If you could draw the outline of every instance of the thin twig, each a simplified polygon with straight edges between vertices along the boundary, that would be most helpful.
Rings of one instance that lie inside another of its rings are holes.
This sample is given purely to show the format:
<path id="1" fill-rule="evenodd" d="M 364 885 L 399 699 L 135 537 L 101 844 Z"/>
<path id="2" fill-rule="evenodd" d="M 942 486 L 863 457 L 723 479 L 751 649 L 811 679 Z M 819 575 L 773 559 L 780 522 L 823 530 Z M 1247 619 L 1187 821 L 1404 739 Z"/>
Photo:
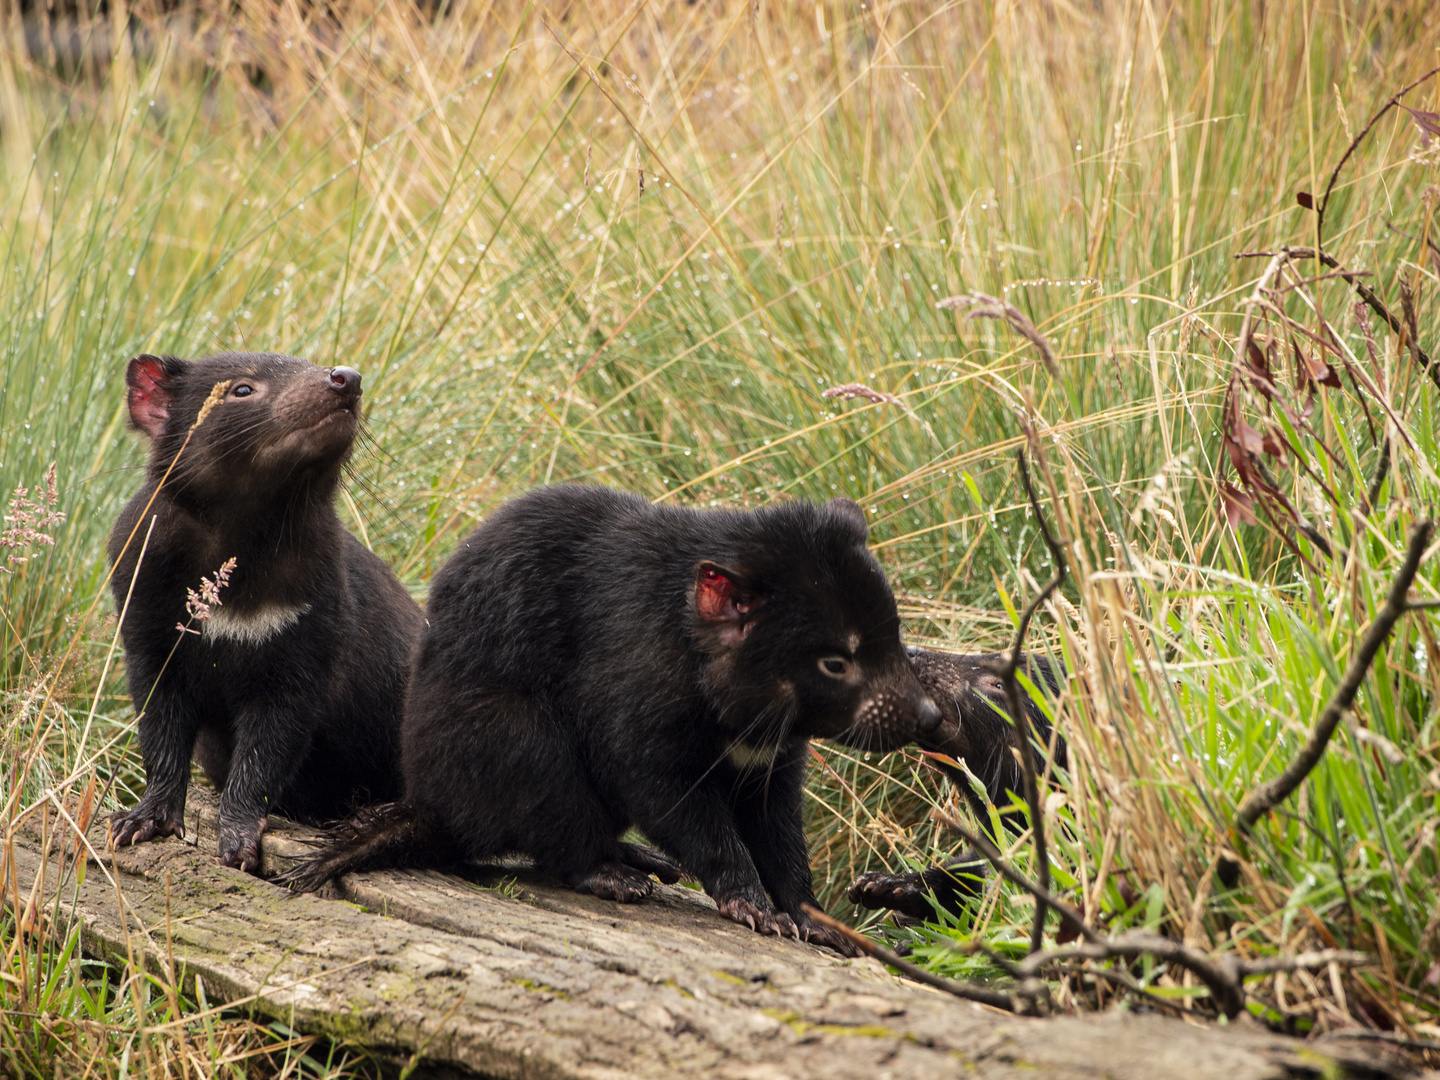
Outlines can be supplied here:
<path id="1" fill-rule="evenodd" d="M 1086 924 L 1082 912 L 1044 889 L 1011 866 L 991 841 L 983 833 L 973 832 L 949 815 L 936 811 L 935 818 L 958 834 L 966 843 L 986 858 L 1001 876 L 1034 897 L 1038 907 L 1053 910 L 1074 929 L 1089 942 L 1099 942 L 1104 940 L 1097 932 Z"/>
<path id="2" fill-rule="evenodd" d="M 1325 1032 L 1316 1041 L 1329 1041 L 1349 1039 L 1380 1042 L 1407 1049 L 1426 1051 L 1433 1053 L 1440 1052 L 1440 1041 L 1406 1037 L 1387 1032 L 1356 1028 L 1347 1028 Z"/>
<path id="3" fill-rule="evenodd" d="M 1396 316 L 1373 290 L 1326 251 L 1322 250 L 1318 256 L 1322 264 L 1337 271 L 1344 280 L 1355 288 L 1357 294 L 1387 325 L 1394 334 L 1407 340 L 1416 362 L 1435 384 L 1440 388 L 1440 369 L 1401 319 Z M 1316 257 L 1315 249 L 1310 247 L 1284 247 L 1280 254 L 1296 260 Z M 1247 256 L 1259 253 L 1244 253 Z"/>
<path id="4" fill-rule="evenodd" d="M 1230 954 L 1214 959 L 1173 939 L 1143 931 L 1131 931 L 1114 938 L 1057 948 L 1028 958 L 1018 966 L 1026 975 L 1037 976 L 1046 965 L 1072 959 L 1094 960 L 1133 959 L 1148 956 L 1192 972 L 1210 991 L 1213 999 L 1225 1016 L 1233 1018 L 1245 1008 L 1244 980 L 1254 976 L 1301 970 L 1320 970 L 1330 965 L 1357 966 L 1371 962 L 1368 954 L 1347 950 L 1326 950 L 1295 955 L 1242 960 Z"/>
<path id="5" fill-rule="evenodd" d="M 1179 942 L 1147 932 L 1132 931 L 1118 937 L 1057 948 L 1028 958 L 1020 965 L 1027 973 L 1036 974 L 1047 964 L 1068 959 L 1098 960 L 1131 959 L 1150 956 L 1190 971 L 1209 989 L 1213 1000 L 1224 1015 L 1233 1018 L 1244 1009 L 1244 995 L 1233 958 L 1227 957 L 1214 961 Z"/>
<path id="6" fill-rule="evenodd" d="M 1318 764 L 1339 721 L 1350 707 L 1377 653 L 1396 623 L 1408 608 L 1407 595 L 1433 531 L 1433 521 L 1425 520 L 1412 527 L 1406 556 L 1385 603 L 1354 653 L 1338 688 L 1322 712 L 1320 718 L 1305 745 L 1280 775 L 1251 792 L 1243 801 L 1237 814 L 1236 827 L 1241 834 L 1248 835 L 1257 821 L 1291 794 Z"/>
<path id="7" fill-rule="evenodd" d="M 1176 1016 L 1183 1017 L 1187 1011 L 1181 1005 L 1155 994 L 1127 972 L 1117 968 L 1071 966 L 1063 969 L 1065 974 L 1103 979 L 1130 991 L 1153 1006 L 1171 1011 Z"/>
<path id="8" fill-rule="evenodd" d="M 1034 737 L 1027 710 L 1023 706 L 1017 673 L 1029 624 L 1038 608 L 1061 585 L 1067 572 L 1067 562 L 1063 548 L 1050 532 L 1033 487 L 1024 450 L 1017 450 L 1017 462 L 1020 478 L 1043 538 L 1056 566 L 1053 576 L 1025 607 L 1017 624 L 1013 646 L 1003 663 L 987 665 L 992 673 L 999 677 L 1005 689 L 1007 702 L 1017 733 L 1036 858 L 1037 885 L 1044 893 L 1049 891 L 1049 859 L 1033 742 Z M 1030 953 L 1038 952 L 1042 948 L 1046 909 L 1043 905 L 1037 903 L 1031 932 Z M 1039 453 L 1038 441 L 1027 431 Z"/>
<path id="9" fill-rule="evenodd" d="M 1241 978 L 1301 970 L 1317 970 L 1328 967 L 1332 963 L 1341 966 L 1358 966 L 1370 963 L 1372 959 L 1369 954 L 1352 950 L 1327 949 L 1288 956 L 1274 956 L 1236 962 L 1236 968 Z"/>
<path id="10" fill-rule="evenodd" d="M 973 832 L 941 813 L 937 817 L 989 860 L 1002 876 L 1031 894 L 1037 903 L 1072 921 L 1085 942 L 1033 953 L 1015 966 L 1022 988 L 1047 965 L 1068 960 L 1092 960 L 1133 959 L 1148 955 L 1192 972 L 1209 989 L 1218 1009 L 1230 1019 L 1242 1012 L 1245 1000 L 1244 979 L 1257 975 L 1324 968 L 1333 963 L 1348 966 L 1368 963 L 1368 954 L 1344 950 L 1332 950 L 1289 956 L 1266 957 L 1245 962 L 1230 954 L 1214 960 L 1180 942 L 1148 932 L 1132 931 L 1113 938 L 1104 938 L 1085 923 L 1080 911 L 1041 888 L 1010 866 L 986 836 Z"/>
<path id="11" fill-rule="evenodd" d="M 1351 142 L 1330 175 L 1319 203 L 1315 205 L 1318 220 L 1316 232 L 1317 244 L 1321 243 L 1325 215 L 1331 195 L 1339 174 L 1349 159 L 1362 143 L 1376 123 L 1390 110 L 1399 104 L 1401 98 L 1411 90 L 1440 72 L 1440 67 L 1435 67 L 1404 87 L 1388 100 L 1370 119 Z"/>
<path id="12" fill-rule="evenodd" d="M 815 921 L 839 934 L 867 954 L 900 971 L 914 980 L 966 1000 L 974 1001 L 1010 1012 L 1029 1012 L 1028 1006 L 1022 1006 L 1016 999 L 1017 995 L 1006 994 L 965 983 L 961 983 L 938 976 L 907 960 L 809 904 L 803 904 L 803 910 Z"/>

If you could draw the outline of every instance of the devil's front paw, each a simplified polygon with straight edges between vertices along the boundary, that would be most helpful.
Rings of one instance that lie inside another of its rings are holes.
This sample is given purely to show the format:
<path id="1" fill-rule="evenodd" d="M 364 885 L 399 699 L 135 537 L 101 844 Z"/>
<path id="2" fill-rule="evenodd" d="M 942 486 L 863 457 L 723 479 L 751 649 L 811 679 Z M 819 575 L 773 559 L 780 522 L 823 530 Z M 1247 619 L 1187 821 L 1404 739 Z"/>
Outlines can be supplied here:
<path id="1" fill-rule="evenodd" d="M 743 894 L 733 894 L 715 899 L 721 914 L 734 921 L 748 925 L 751 929 L 763 934 L 798 938 L 795 925 L 789 916 L 782 912 L 777 912 L 767 899 L 762 896 L 757 898 Z"/>
<path id="2" fill-rule="evenodd" d="M 848 897 L 851 902 L 867 909 L 884 909 L 895 910 L 913 918 L 923 920 L 935 918 L 935 911 L 929 896 L 929 890 L 919 873 L 899 875 L 872 870 L 856 878 L 848 890 Z"/>
<path id="3" fill-rule="evenodd" d="M 170 836 L 184 838 L 183 809 L 166 804 L 150 803 L 143 799 L 133 810 L 113 813 L 109 822 L 109 842 L 112 847 L 120 847 L 145 842 L 158 837 Z"/>
<path id="4" fill-rule="evenodd" d="M 638 902 L 651 895 L 653 884 L 648 875 L 642 870 L 621 863 L 608 862 L 597 865 L 587 872 L 572 879 L 570 883 L 575 890 L 624 903 Z"/>
<path id="5" fill-rule="evenodd" d="M 260 839 L 268 823 L 266 816 L 257 819 L 241 820 L 222 820 L 220 824 L 218 861 L 220 865 L 239 869 L 247 873 L 258 874 L 260 867 Z"/>
<path id="6" fill-rule="evenodd" d="M 822 925 L 810 917 L 803 909 L 794 915 L 794 923 L 797 939 L 819 946 L 829 948 L 846 957 L 859 957 L 865 953 L 839 932 Z M 811 904 L 818 908 L 818 902 L 812 900 Z"/>

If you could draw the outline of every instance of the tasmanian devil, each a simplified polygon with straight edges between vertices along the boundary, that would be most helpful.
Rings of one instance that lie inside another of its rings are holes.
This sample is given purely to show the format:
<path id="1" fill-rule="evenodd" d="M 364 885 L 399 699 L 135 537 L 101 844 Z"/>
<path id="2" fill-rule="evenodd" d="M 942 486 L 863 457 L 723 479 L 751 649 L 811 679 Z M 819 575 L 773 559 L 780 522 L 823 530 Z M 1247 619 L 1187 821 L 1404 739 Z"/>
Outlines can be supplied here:
<path id="1" fill-rule="evenodd" d="M 332 820 L 361 802 L 399 796 L 399 727 L 410 654 L 424 617 L 386 565 L 345 530 L 331 504 L 360 422 L 361 375 L 348 367 L 324 368 L 281 355 L 227 353 L 193 361 L 145 355 L 130 360 L 126 372 L 130 418 L 151 443 L 145 483 L 120 514 L 109 541 L 114 597 L 121 610 L 130 693 L 136 708 L 147 786 L 139 805 L 111 817 L 111 838 L 117 846 L 183 832 L 183 814 L 192 753 L 220 792 L 220 863 L 253 871 L 259 864 L 258 842 L 272 810 L 303 820 Z"/>
<path id="2" fill-rule="evenodd" d="M 1023 771 L 1016 757 L 1018 732 L 1009 719 L 1004 685 L 990 668 L 1004 658 L 997 654 L 962 654 L 912 648 L 911 659 L 922 686 L 940 708 L 945 718 L 935 730 L 916 741 L 924 748 L 964 762 L 968 768 L 984 785 L 990 802 L 1000 806 L 1009 804 L 1008 792 L 1023 793 Z M 982 856 L 969 849 L 950 862 L 911 873 L 868 872 L 855 880 L 848 891 L 850 901 L 868 908 L 889 908 L 918 919 L 936 919 L 935 904 L 957 916 L 966 902 L 977 894 L 987 866 Z M 943 762 L 938 763 L 970 805 L 983 829 L 990 830 L 989 810 L 963 771 Z M 1037 686 L 1052 694 L 1058 693 L 1060 670 L 1044 658 L 1030 654 L 1022 659 L 1022 669 Z M 1030 727 L 1041 744 L 1048 746 L 1053 731 L 1043 712 L 1022 692 Z M 1020 832 L 1026 826 L 1020 815 L 1001 813 L 1001 819 L 1010 831 Z M 1055 765 L 1066 767 L 1066 743 L 1055 737 Z"/>
<path id="3" fill-rule="evenodd" d="M 287 880 L 303 890 L 350 869 L 435 866 L 519 853 L 579 890 L 627 902 L 649 894 L 648 871 L 673 880 L 677 868 L 649 849 L 620 844 L 632 824 L 700 881 L 725 915 L 763 932 L 793 934 L 850 953 L 851 946 L 807 917 L 802 905 L 815 903 L 802 825 L 802 787 L 810 738 L 823 736 L 874 752 L 895 748 L 936 728 L 942 714 L 922 689 L 902 643 L 895 600 L 878 563 L 866 548 L 867 528 L 861 508 L 842 498 L 821 506 L 797 500 L 750 512 L 661 507 L 609 489 L 570 485 L 538 490 L 508 504 L 468 538 L 435 577 L 407 702 L 402 745 L 406 801 L 356 818 Z"/>

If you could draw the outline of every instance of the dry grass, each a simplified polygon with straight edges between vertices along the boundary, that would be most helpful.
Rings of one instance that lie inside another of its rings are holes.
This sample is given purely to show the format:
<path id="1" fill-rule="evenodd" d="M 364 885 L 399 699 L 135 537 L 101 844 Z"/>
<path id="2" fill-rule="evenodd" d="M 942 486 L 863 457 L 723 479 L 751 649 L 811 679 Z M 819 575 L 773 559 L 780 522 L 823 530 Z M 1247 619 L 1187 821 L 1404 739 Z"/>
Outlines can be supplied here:
<path id="1" fill-rule="evenodd" d="M 138 777 L 104 589 L 101 537 L 135 480 L 139 453 L 123 434 L 119 372 L 134 352 L 275 348 L 364 370 L 372 436 L 341 513 L 416 588 L 495 501 L 546 480 L 586 478 L 702 505 L 845 493 L 862 501 L 915 637 L 953 647 L 997 647 L 1047 565 L 1009 464 L 1023 414 L 1041 432 L 1053 470 L 1052 514 L 1072 554 L 1074 581 L 1036 631 L 1075 674 L 1057 706 L 1073 752 L 1056 815 L 1056 885 L 1101 920 L 1165 930 L 1198 947 L 1262 953 L 1337 943 L 1371 950 L 1379 962 L 1355 974 L 1272 978 L 1270 1022 L 1315 1032 L 1357 1021 L 1435 1037 L 1437 744 L 1433 612 L 1405 621 L 1320 771 L 1243 853 L 1228 832 L 1236 802 L 1284 760 L 1320 709 L 1393 568 L 1407 527 L 1437 496 L 1434 392 L 1383 326 L 1369 361 L 1348 284 L 1333 279 L 1288 289 L 1279 306 L 1313 329 L 1317 307 L 1378 386 L 1319 390 L 1312 431 L 1295 430 L 1281 482 L 1294 507 L 1355 559 L 1323 558 L 1279 524 L 1228 526 L 1216 508 L 1226 453 L 1220 413 L 1257 267 L 1234 253 L 1316 239 L 1294 192 L 1315 191 L 1375 106 L 1432 64 L 1440 19 L 1426 2 L 1359 5 L 1067 4 L 527 4 L 503 0 L 426 17 L 401 4 L 350 5 L 330 23 L 305 5 L 218 4 L 177 16 L 134 5 L 139 33 L 118 39 L 96 22 L 82 63 L 21 48 L 22 20 L 8 14 L 0 54 L 0 328 L 0 484 L 33 486 L 56 460 L 62 512 L 54 543 L 2 581 L 8 820 L 51 790 L 99 779 L 103 805 L 131 799 Z M 1420 339 L 1435 342 L 1434 155 L 1406 113 L 1383 121 L 1340 179 L 1324 244 L 1394 304 L 1401 280 L 1417 289 Z M 929 814 L 948 794 L 916 756 L 871 761 L 822 747 L 811 800 L 818 882 L 831 906 L 855 870 L 944 855 L 954 844 Z M 941 970 L 975 970 L 955 937 L 1019 946 L 1030 914 L 1019 896 L 997 889 L 965 927 L 917 939 L 917 953 Z M 994 294 L 1024 309 L 1055 346 L 1057 379 L 1007 330 L 934 305 L 959 292 Z M 7 956 L 93 988 L 95 974 L 44 952 L 7 926 Z M 1397 462 L 1373 516 L 1355 519 L 1387 421 Z M 1143 977 L 1201 1013 L 1206 1003 L 1184 978 L 1150 966 Z M 1242 880 L 1228 889 L 1212 873 L 1221 854 L 1241 855 Z M 842 383 L 869 386 L 880 399 L 822 397 Z M 44 1011 L 10 1029 L 15 1040 L 54 1021 Z M 1272 413 L 1252 395 L 1245 413 L 1260 431 Z M 1432 84 L 1407 104 L 1435 109 Z"/>

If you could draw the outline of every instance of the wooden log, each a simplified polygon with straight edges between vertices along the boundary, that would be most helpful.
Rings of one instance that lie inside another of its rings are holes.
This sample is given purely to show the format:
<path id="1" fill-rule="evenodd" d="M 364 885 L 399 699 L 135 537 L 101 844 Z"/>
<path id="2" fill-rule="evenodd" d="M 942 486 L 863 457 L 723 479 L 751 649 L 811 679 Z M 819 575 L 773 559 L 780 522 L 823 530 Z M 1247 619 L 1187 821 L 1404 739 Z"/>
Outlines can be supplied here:
<path id="1" fill-rule="evenodd" d="M 1152 1016 L 1122 1014 L 1037 1020 L 1020 1019 L 898 979 L 873 960 L 843 960 L 817 947 L 760 936 L 720 917 L 704 894 L 682 887 L 658 887 L 651 902 L 624 906 L 554 886 L 516 867 L 477 871 L 465 877 L 429 872 L 386 872 L 342 878 L 335 898 L 290 895 L 267 882 L 215 864 L 214 794 L 192 786 L 186 841 L 166 840 L 106 853 L 103 824 L 88 836 L 101 860 L 68 861 L 59 853 L 75 841 L 21 835 L 14 849 L 21 896 L 80 924 L 86 954 L 119 964 L 132 957 L 193 991 L 199 977 L 210 1000 L 232 1002 L 301 1030 L 360 1045 L 378 1056 L 449 1072 L 511 1078 L 723 1077 L 744 1080 L 956 1077 L 1146 1078 L 1164 1076 L 1245 1080 L 1296 1075 L 1406 1075 L 1403 1064 L 1363 1047 L 1318 1049 L 1246 1026 L 1219 1030 Z M 283 868 L 313 833 L 278 821 L 264 839 L 268 873 Z"/>

